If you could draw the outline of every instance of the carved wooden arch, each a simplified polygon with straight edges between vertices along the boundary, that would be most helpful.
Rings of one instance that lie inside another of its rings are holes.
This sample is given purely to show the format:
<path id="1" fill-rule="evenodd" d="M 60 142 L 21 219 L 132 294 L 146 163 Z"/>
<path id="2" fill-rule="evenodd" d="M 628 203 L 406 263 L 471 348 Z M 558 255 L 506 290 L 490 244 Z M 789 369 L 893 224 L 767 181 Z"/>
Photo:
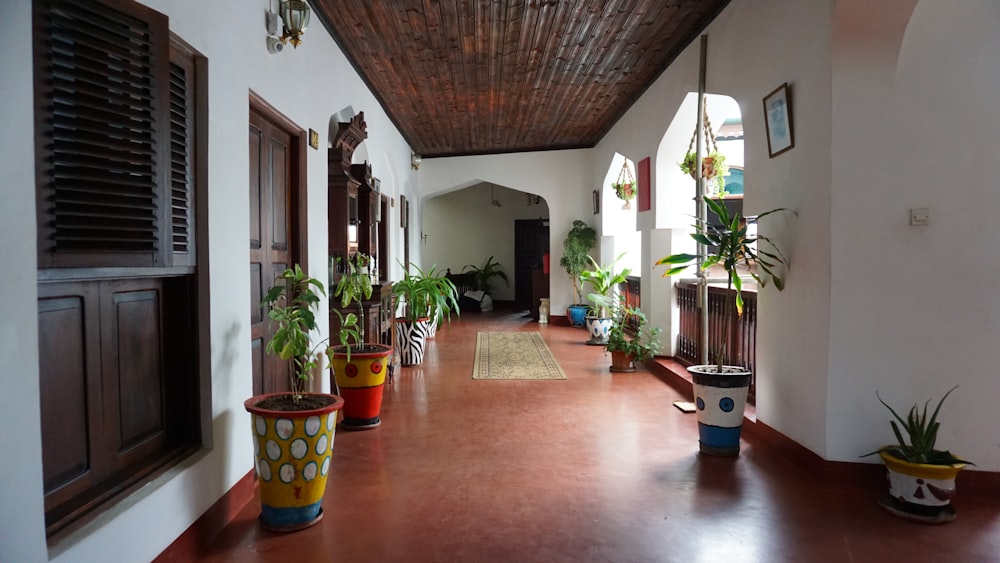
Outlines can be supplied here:
<path id="1" fill-rule="evenodd" d="M 359 145 L 367 139 L 367 128 L 364 116 L 364 111 L 357 113 L 349 122 L 340 122 L 338 125 L 338 130 L 332 144 L 331 153 L 339 153 L 342 171 L 348 176 L 352 157 L 354 152 Z M 329 161 L 334 162 L 333 157 Z"/>

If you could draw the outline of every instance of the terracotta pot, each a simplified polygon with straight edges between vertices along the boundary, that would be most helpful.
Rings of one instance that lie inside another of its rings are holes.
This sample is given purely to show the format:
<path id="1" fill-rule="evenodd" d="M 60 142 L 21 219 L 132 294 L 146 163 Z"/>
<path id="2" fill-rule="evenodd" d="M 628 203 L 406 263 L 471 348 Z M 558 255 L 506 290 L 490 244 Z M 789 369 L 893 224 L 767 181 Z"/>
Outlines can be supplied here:
<path id="1" fill-rule="evenodd" d="M 634 362 L 634 356 L 618 349 L 611 352 L 612 362 L 609 370 L 612 372 L 635 372 L 636 368 Z"/>
<path id="2" fill-rule="evenodd" d="M 913 463 L 898 458 L 887 452 L 878 452 L 885 464 L 889 483 L 889 492 L 879 502 L 880 506 L 896 516 L 927 523 L 944 523 L 952 521 L 956 518 L 956 512 L 951 502 L 956 490 L 955 481 L 958 474 L 967 464 L 937 465 Z"/>
<path id="3" fill-rule="evenodd" d="M 716 364 L 691 366 L 687 368 L 692 377 L 699 432 L 699 445 L 701 453 L 718 456 L 738 456 L 740 451 L 740 439 L 746 401 L 751 381 L 751 372 L 739 366 L 723 366 L 723 373 L 718 373 Z"/>
<path id="4" fill-rule="evenodd" d="M 345 403 L 340 396 L 328 394 L 305 394 L 306 397 L 316 397 L 328 400 L 329 404 L 323 407 L 297 411 L 273 410 L 259 405 L 266 400 L 290 395 L 288 392 L 254 396 L 244 402 L 245 409 L 251 413 L 256 462 L 255 467 L 259 484 L 262 510 L 259 518 L 263 527 L 275 531 L 294 531 L 314 525 L 323 517 L 321 506 L 333 451 L 337 411 Z"/>
<path id="5" fill-rule="evenodd" d="M 378 347 L 378 351 L 352 352 L 348 361 L 345 346 L 334 347 L 331 359 L 331 367 L 340 395 L 344 398 L 343 417 L 339 426 L 345 430 L 363 430 L 375 428 L 381 424 L 380 411 L 388 362 L 393 351 L 391 347 L 379 344 L 366 344 L 366 348 Z"/>

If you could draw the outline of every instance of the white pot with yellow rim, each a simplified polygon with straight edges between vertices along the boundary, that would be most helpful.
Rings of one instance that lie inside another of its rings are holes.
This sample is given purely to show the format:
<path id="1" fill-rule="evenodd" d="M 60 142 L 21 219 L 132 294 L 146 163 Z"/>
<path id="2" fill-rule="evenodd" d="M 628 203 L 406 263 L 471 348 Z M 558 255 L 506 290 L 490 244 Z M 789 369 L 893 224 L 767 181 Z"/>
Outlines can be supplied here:
<path id="1" fill-rule="evenodd" d="M 956 491 L 955 483 L 957 475 L 967 464 L 961 463 L 946 465 L 938 465 L 914 463 L 900 459 L 885 451 L 878 452 L 888 470 L 889 492 L 879 503 L 884 509 L 897 516 L 926 523 L 945 523 L 955 519 L 957 513 L 951 503 Z"/>

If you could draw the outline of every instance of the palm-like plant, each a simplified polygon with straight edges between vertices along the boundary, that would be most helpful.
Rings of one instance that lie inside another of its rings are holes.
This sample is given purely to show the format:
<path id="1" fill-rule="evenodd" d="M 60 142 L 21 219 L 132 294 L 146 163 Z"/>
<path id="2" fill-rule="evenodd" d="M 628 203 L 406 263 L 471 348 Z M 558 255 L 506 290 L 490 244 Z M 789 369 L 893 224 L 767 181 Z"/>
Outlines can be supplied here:
<path id="1" fill-rule="evenodd" d="M 491 279 L 495 277 L 503 280 L 506 285 L 510 285 L 507 275 L 502 269 L 500 264 L 494 261 L 494 256 L 490 256 L 482 266 L 471 265 L 467 265 L 463 268 L 463 272 L 467 271 L 471 271 L 474 276 L 477 290 L 482 291 L 487 294 L 491 294 L 492 287 L 491 284 Z"/>
<path id="2" fill-rule="evenodd" d="M 940 426 L 937 417 L 944 401 L 958 386 L 954 386 L 942 397 L 929 420 L 926 415 L 930 400 L 926 402 L 922 410 L 918 410 L 916 403 L 911 408 L 905 420 L 875 392 L 878 399 L 892 414 L 896 420 L 890 420 L 890 424 L 899 445 L 885 446 L 862 457 L 884 452 L 907 462 L 934 465 L 974 464 L 955 456 L 948 451 L 935 449 L 937 436 Z M 906 432 L 908 444 L 900 429 L 900 424 Z"/>
<path id="3" fill-rule="evenodd" d="M 774 213 L 790 210 L 779 208 L 745 218 L 738 212 L 730 215 L 724 204 L 705 196 L 704 200 L 711 212 L 718 217 L 722 227 L 718 227 L 705 220 L 698 219 L 692 237 L 708 249 L 716 248 L 702 256 L 684 253 L 675 254 L 659 259 L 655 264 L 671 266 L 663 275 L 665 277 L 679 273 L 701 260 L 702 271 L 719 264 L 725 271 L 727 279 L 727 293 L 735 288 L 735 303 L 737 316 L 742 315 L 744 303 L 742 293 L 743 282 L 740 273 L 745 270 L 763 288 L 768 277 L 780 291 L 784 286 L 783 279 L 776 270 L 779 265 L 787 267 L 789 263 L 787 259 L 770 239 L 762 235 L 748 236 L 748 223 Z M 725 349 L 716 354 L 718 369 L 721 373 L 725 354 Z M 731 323 L 731 315 L 726 315 L 727 323 Z M 761 248 L 761 243 L 767 244 L 768 250 Z M 732 334 L 727 325 L 725 334 Z"/>
<path id="4" fill-rule="evenodd" d="M 439 321 L 444 320 L 450 320 L 450 313 L 460 314 L 457 288 L 451 281 L 437 271 L 437 267 L 433 264 L 426 272 L 412 265 L 417 274 L 406 273 L 403 279 L 393 284 L 393 293 L 403 298 L 406 304 L 404 317 L 408 320 L 415 321 L 429 316 Z"/>
<path id="5" fill-rule="evenodd" d="M 583 270 L 580 274 L 581 279 L 590 284 L 595 291 L 586 297 L 594 304 L 597 316 L 601 318 L 607 318 L 609 309 L 614 305 L 614 291 L 617 286 L 625 281 L 631 273 L 631 268 L 626 268 L 620 272 L 614 272 L 615 265 L 625 255 L 624 251 L 608 265 L 600 265 L 592 256 L 586 255 L 592 269 Z"/>

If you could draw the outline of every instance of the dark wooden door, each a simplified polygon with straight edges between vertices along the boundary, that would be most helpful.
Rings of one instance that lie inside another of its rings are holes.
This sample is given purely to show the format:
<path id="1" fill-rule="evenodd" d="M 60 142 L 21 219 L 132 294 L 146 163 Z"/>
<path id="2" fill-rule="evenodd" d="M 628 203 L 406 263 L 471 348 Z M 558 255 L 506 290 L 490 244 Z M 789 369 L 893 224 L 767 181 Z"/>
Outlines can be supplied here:
<path id="1" fill-rule="evenodd" d="M 266 310 L 259 303 L 275 283 L 273 279 L 292 264 L 291 224 L 291 135 L 277 124 L 252 108 L 250 114 L 249 139 L 250 259 L 251 294 L 250 299 L 251 339 L 254 395 L 289 390 L 289 362 L 284 362 L 265 352 L 266 344 L 273 334 Z"/>
<path id="2" fill-rule="evenodd" d="M 549 251 L 549 228 L 547 220 L 539 219 L 531 220 L 515 220 L 515 299 L 518 306 L 527 309 L 531 307 L 533 301 L 532 282 L 532 268 L 542 267 L 543 255 Z"/>

